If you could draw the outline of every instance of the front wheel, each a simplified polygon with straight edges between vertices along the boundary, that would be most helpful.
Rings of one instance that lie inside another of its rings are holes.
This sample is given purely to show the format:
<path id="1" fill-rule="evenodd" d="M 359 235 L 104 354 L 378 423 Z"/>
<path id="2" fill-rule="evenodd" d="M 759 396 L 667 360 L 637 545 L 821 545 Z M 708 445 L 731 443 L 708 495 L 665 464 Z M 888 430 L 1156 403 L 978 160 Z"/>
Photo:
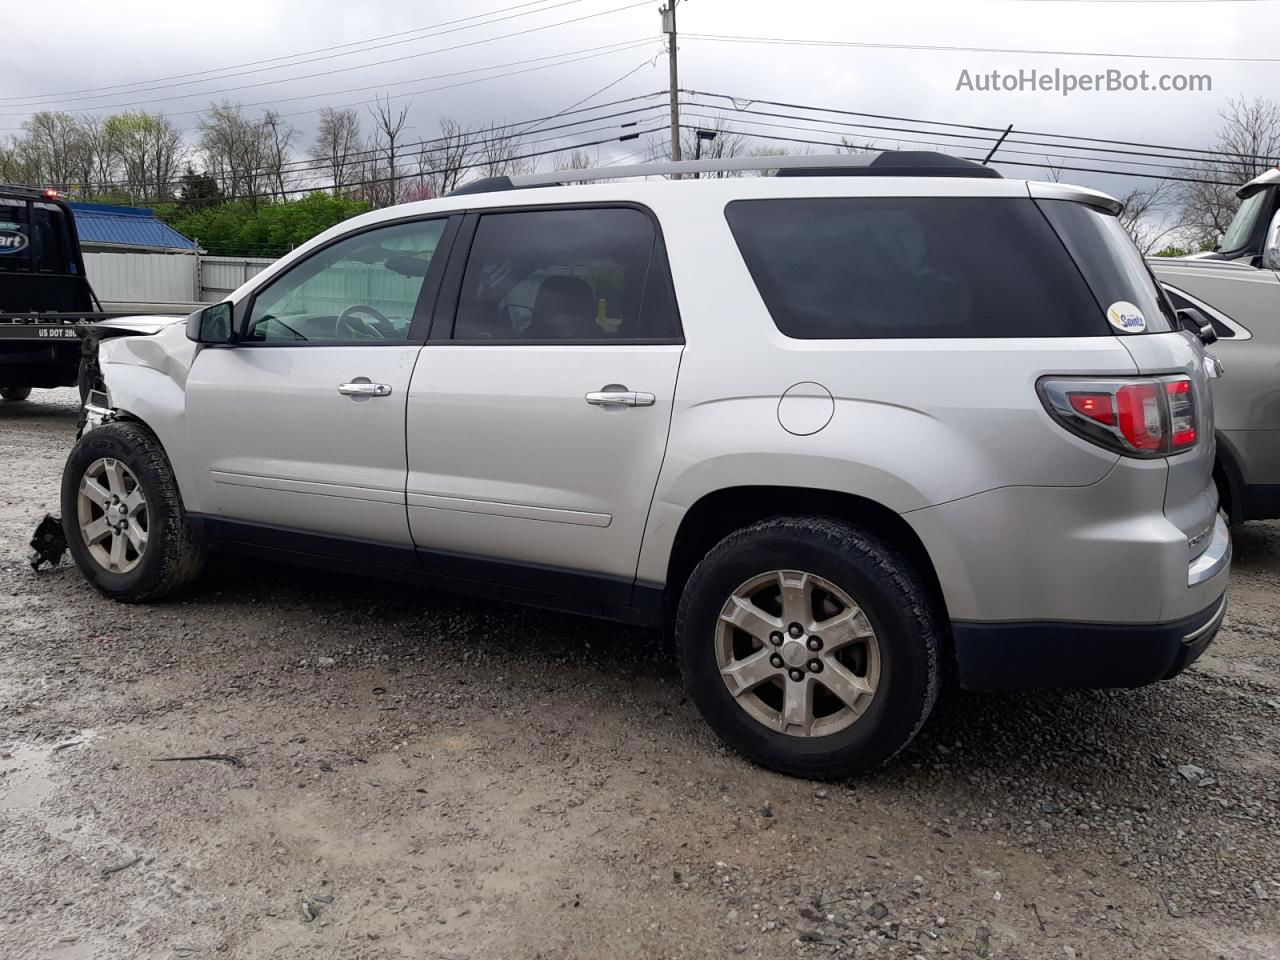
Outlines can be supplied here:
<path id="1" fill-rule="evenodd" d="M 844 779 L 884 763 L 906 745 L 928 718 L 939 688 L 939 646 L 934 616 L 923 581 L 907 560 L 890 545 L 841 521 L 817 517 L 783 517 L 757 523 L 734 533 L 714 547 L 696 567 L 685 588 L 677 613 L 676 640 L 686 686 L 707 723 L 731 746 L 758 763 L 787 774 L 816 779 Z"/>
<path id="2" fill-rule="evenodd" d="M 30 395 L 32 391 L 32 387 L 0 387 L 0 399 L 11 402 L 18 402 L 26 400 Z"/>
<path id="3" fill-rule="evenodd" d="M 128 602 L 150 601 L 175 593 L 193 580 L 203 567 L 205 552 L 189 529 L 172 469 L 158 440 L 143 425 L 119 420 L 86 433 L 74 446 L 64 469 L 61 495 L 64 533 L 70 552 L 87 580 L 105 596 Z"/>

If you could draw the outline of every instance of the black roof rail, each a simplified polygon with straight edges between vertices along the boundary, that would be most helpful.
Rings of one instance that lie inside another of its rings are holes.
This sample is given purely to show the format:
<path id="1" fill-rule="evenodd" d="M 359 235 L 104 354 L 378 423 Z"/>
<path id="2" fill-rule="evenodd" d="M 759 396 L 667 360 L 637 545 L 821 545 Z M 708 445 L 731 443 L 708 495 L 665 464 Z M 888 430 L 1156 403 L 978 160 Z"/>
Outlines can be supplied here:
<path id="1" fill-rule="evenodd" d="M 929 151 L 873 151 L 855 154 L 786 156 L 778 157 L 745 157 L 684 161 L 670 161 L 620 166 L 562 170 L 546 173 L 484 178 L 456 188 L 447 195 L 456 196 L 598 180 L 738 171 L 772 171 L 779 177 L 812 176 L 830 177 L 862 176 L 1003 178 L 997 170 L 974 161 Z"/>
<path id="2" fill-rule="evenodd" d="M 515 186 L 509 176 L 492 177 L 482 178 L 457 187 L 444 195 L 450 197 L 470 194 L 501 191 L 515 189 Z"/>
<path id="3" fill-rule="evenodd" d="M 885 151 L 880 153 L 866 166 L 847 168 L 837 167 L 778 168 L 774 176 L 783 177 L 810 176 L 884 176 L 990 178 L 1003 178 L 1001 174 L 993 168 L 971 160 L 931 151 Z"/>

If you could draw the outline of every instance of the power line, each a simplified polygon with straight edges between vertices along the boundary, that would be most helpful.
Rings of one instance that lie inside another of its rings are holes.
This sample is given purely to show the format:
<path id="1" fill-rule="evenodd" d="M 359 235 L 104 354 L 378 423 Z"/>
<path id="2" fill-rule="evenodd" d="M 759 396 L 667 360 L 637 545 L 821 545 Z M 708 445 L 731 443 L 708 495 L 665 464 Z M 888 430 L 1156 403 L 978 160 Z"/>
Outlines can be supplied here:
<path id="1" fill-rule="evenodd" d="M 555 54 L 426 76 L 391 82 L 275 99 L 236 105 L 245 108 L 251 108 L 372 90 L 385 90 L 390 87 L 512 67 L 549 60 L 570 57 L 578 58 L 557 63 L 549 63 L 544 67 L 552 67 L 613 53 L 619 53 L 657 42 L 652 38 L 647 37 Z M 396 96 L 411 96 L 416 93 L 447 89 L 447 86 L 400 94 Z M 179 116 L 206 112 L 202 109 L 177 112 L 168 115 Z M 479 78 L 474 82 L 508 76 L 513 73 L 504 73 L 489 77 Z M 280 116 L 293 116 L 315 111 L 308 110 L 285 114 Z M 359 105 L 376 101 L 364 100 L 352 105 Z M 517 73 L 530 71 L 513 71 Z"/>
<path id="2" fill-rule="evenodd" d="M 1065 153 L 1048 154 L 1044 151 L 1020 150 L 1002 146 L 999 153 L 1000 158 L 1011 155 L 1039 157 L 1047 161 L 1060 160 L 1082 160 L 1092 162 L 1123 162 L 1132 165 L 1154 168 L 1168 172 L 1181 172 L 1191 174 L 1204 174 L 1200 169 L 1147 161 L 1127 160 L 1110 161 L 1106 159 Z M 897 143 L 917 144 L 942 149 L 968 149 L 977 148 L 979 144 L 941 143 L 937 140 L 928 140 L 892 135 L 887 138 Z M 756 127 L 790 130 L 837 136 L 845 136 L 844 132 L 755 120 L 750 122 Z M 953 134 L 938 132 L 936 136 L 949 136 L 978 141 L 984 146 L 999 142 L 996 136 L 985 137 L 975 134 Z M 722 114 L 717 116 L 692 115 L 704 120 L 722 120 L 726 117 Z M 793 118 L 812 123 L 823 122 L 806 118 Z M 907 131 L 928 136 L 932 131 Z M 1051 162 L 1047 165 L 1053 168 L 1059 168 L 1060 164 Z M 859 149 L 864 149 L 858 144 L 848 144 Z M 844 126 L 860 126 L 855 124 L 838 124 Z M 865 149 L 876 149 L 869 144 Z M 734 128 L 733 133 L 743 132 Z M 689 104 L 696 107 L 701 104 Z M 998 159 L 992 162 L 1003 162 Z"/>
<path id="3" fill-rule="evenodd" d="M 656 57 L 643 60 L 638 65 L 597 90 L 576 101 L 560 111 L 543 120 L 536 121 L 530 126 L 520 131 L 517 135 L 522 135 L 534 129 L 547 119 L 553 119 L 570 112 L 590 100 L 620 83 L 636 73 L 646 65 L 652 66 L 656 61 Z"/>
<path id="4" fill-rule="evenodd" d="M 208 79 L 223 79 L 227 77 L 209 77 L 209 75 L 242 68 L 274 63 L 324 52 L 346 48 L 438 29 L 438 28 L 480 19 L 513 10 L 550 3 L 550 0 L 528 0 L 526 2 L 481 14 L 477 14 L 428 26 L 420 27 L 388 34 L 276 57 L 230 65 L 216 68 L 155 78 L 96 87 L 25 96 L 0 97 L 0 104 L 6 104 L 12 101 L 24 102 L 71 96 L 82 93 L 100 92 L 104 90 L 117 89 L 119 93 L 142 92 L 118 90 L 124 87 L 145 87 L 165 81 L 196 77 L 204 77 Z M 530 13 L 538 13 L 571 3 L 582 2 L 582 0 L 568 0 Z M 470 26 L 481 26 L 501 20 L 492 20 L 482 24 L 473 24 Z M 429 39 L 430 35 L 426 37 L 416 37 L 411 39 Z M 282 64 L 287 67 L 297 64 Z M 504 20 L 513 18 L 500 18 Z M 521 16 L 529 14 L 517 14 Z"/>
<path id="5" fill-rule="evenodd" d="M 476 46 L 494 41 L 527 35 L 624 11 L 646 5 L 649 0 L 640 0 L 622 6 L 581 16 L 495 36 L 378 61 L 374 63 L 358 64 L 312 73 L 192 93 L 130 101 L 80 108 L 89 111 L 115 110 L 125 107 L 201 97 L 206 97 L 229 92 L 275 85 L 386 65 Z M 33 111 L 24 111 L 16 113 L 0 113 L 0 116 L 24 116 Z M 311 61 L 299 61 L 296 65 Z"/>
<path id="6" fill-rule="evenodd" d="M 1239 186 L 1236 184 L 1202 178 L 1195 178 L 1130 171 L 1126 170 L 1076 166 L 1066 164 L 1048 163 L 996 159 L 991 162 L 998 165 L 1024 167 L 1057 171 L 1085 172 L 1117 176 L 1122 176 L 1226 186 Z M 784 136 L 767 133 L 758 133 L 748 129 L 740 129 L 736 132 L 757 139 L 841 148 L 847 148 L 846 144 L 835 142 Z M 982 162 L 982 157 L 953 154 L 961 159 Z M 683 129 L 696 130 L 696 127 L 684 125 Z"/>
<path id="7" fill-rule="evenodd" d="M 523 69 L 451 84 L 402 92 L 396 95 L 402 97 L 435 92 L 473 84 L 570 64 L 623 52 L 654 42 L 651 38 L 643 41 L 638 41 L 631 45 L 561 61 L 557 63 Z M 376 98 L 331 105 L 336 108 L 347 108 L 377 102 Z M 281 115 L 285 117 L 298 116 L 305 114 L 318 112 L 325 108 L 311 108 Z"/>
<path id="8" fill-rule="evenodd" d="M 927 121 L 906 117 L 855 111 L 832 107 L 825 107 L 759 98 L 750 98 L 706 91 L 685 89 L 681 92 L 694 96 L 709 97 L 730 101 L 736 111 L 746 109 L 738 104 L 762 104 L 790 109 L 910 123 L 925 123 L 957 129 L 974 130 L 995 133 L 1003 132 L 1004 128 L 946 121 Z M 1187 147 L 1047 132 L 1026 130 L 1017 132 L 1019 136 L 1042 136 L 1104 144 L 1151 148 L 1156 150 L 1192 153 L 1240 161 L 1244 160 L 1267 164 L 1275 163 L 1278 158 L 1211 149 Z M 1200 160 L 1199 156 L 1179 159 Z"/>
<path id="9" fill-rule="evenodd" d="M 585 55 L 573 56 L 584 51 L 572 51 L 551 56 L 572 58 L 517 70 L 508 71 L 465 81 L 397 93 L 397 97 L 406 97 L 469 85 L 581 62 L 634 49 L 656 42 L 654 37 L 608 45 L 603 48 L 586 48 Z M 343 109 L 378 102 L 379 98 L 362 99 L 279 114 L 279 118 L 288 118 L 322 111 L 326 109 Z M 249 108 L 300 99 L 308 99 L 318 96 L 332 97 L 339 94 L 368 89 L 370 87 L 356 87 L 321 94 L 235 105 L 244 108 Z M 533 58 L 533 61 L 518 61 L 458 72 L 467 73 L 476 70 L 491 70 L 548 58 Z M 208 108 L 174 112 L 164 115 L 169 117 L 204 114 Z M 379 88 L 415 82 L 430 78 L 416 78 L 375 86 Z M 197 128 L 179 128 L 180 133 L 198 133 Z M 23 128 L 0 128 L 0 132 L 20 132 Z"/>
<path id="10" fill-rule="evenodd" d="M 1073 57 L 1084 57 L 1220 63 L 1280 63 L 1280 57 L 1247 57 L 1129 53 L 1102 51 L 1079 51 L 919 44 L 796 38 L 764 37 L 706 34 L 683 34 L 686 39 L 717 42 L 775 45 L 795 45 L 820 47 L 976 53 Z"/>
<path id="11" fill-rule="evenodd" d="M 989 133 L 961 133 L 939 130 L 925 130 L 906 127 L 861 123 L 783 113 L 745 109 L 736 109 L 720 117 L 734 114 L 798 120 L 812 124 L 822 123 L 885 134 L 894 141 L 940 146 L 939 139 L 921 140 L 897 135 L 903 133 L 955 140 L 975 140 L 994 143 L 1002 131 L 993 130 Z M 1127 156 L 1145 156 L 1177 161 L 1195 160 L 1195 158 L 1144 151 L 1134 151 L 1072 143 L 1057 143 L 1020 139 L 1007 139 L 1006 144 L 1017 146 L 1042 146 L 1054 151 L 1073 149 L 1104 153 L 1115 153 Z M 1136 160 L 1127 160 L 1132 164 L 1197 173 L 1195 168 Z M 803 130 L 811 128 L 757 121 L 752 121 L 758 126 Z M 1002 146 L 1001 155 L 1007 153 L 1044 156 L 1046 151 L 1021 151 Z M 707 109 L 722 109 L 713 105 L 689 101 L 690 105 Z M 919 120 L 914 123 L 942 125 L 940 121 Z M 837 134 L 841 131 L 821 131 Z M 1088 156 L 1075 159 L 1093 159 Z"/>

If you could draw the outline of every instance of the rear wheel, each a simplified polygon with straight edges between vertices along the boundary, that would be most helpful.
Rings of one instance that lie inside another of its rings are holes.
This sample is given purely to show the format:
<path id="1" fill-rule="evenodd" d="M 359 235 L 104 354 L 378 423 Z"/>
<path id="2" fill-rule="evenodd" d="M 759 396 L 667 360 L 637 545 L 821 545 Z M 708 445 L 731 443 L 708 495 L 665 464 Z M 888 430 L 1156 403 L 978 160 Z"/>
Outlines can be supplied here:
<path id="1" fill-rule="evenodd" d="M 62 488 L 63 530 L 70 552 L 87 580 L 106 596 L 128 602 L 155 600 L 181 590 L 198 575 L 204 564 L 204 551 L 190 531 L 170 465 L 156 437 L 138 423 L 117 421 L 88 432 L 75 444 L 64 469 Z"/>
<path id="2" fill-rule="evenodd" d="M 676 637 L 683 673 L 691 696 L 709 724 L 730 745 L 758 763 L 789 774 L 818 779 L 843 779 L 884 763 L 911 740 L 931 711 L 939 687 L 939 658 L 936 626 L 923 583 L 906 559 L 891 546 L 840 521 L 809 516 L 767 520 L 734 533 L 711 550 L 690 576 L 677 613 Z"/>
<path id="3" fill-rule="evenodd" d="M 0 399 L 11 402 L 17 402 L 26 400 L 30 395 L 32 391 L 32 387 L 0 387 Z"/>

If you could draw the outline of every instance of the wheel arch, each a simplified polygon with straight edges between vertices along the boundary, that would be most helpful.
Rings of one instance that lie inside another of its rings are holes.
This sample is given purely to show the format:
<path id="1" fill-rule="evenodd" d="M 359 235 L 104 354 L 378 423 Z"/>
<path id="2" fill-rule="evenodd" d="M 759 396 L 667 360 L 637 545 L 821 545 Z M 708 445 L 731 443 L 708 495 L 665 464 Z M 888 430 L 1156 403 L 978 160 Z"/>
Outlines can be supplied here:
<path id="1" fill-rule="evenodd" d="M 179 494 L 186 509 L 198 512 L 198 505 L 192 502 L 189 495 L 197 488 L 189 474 L 190 465 L 184 427 L 185 395 L 181 387 L 174 380 L 157 370 L 139 365 L 100 362 L 100 378 L 106 389 L 113 419 L 135 422 L 153 435 L 170 463 Z"/>
<path id="2" fill-rule="evenodd" d="M 694 567 L 713 546 L 730 533 L 757 521 L 780 516 L 825 516 L 846 522 L 883 539 L 898 549 L 917 570 L 927 586 L 940 623 L 947 622 L 945 598 L 933 561 L 918 534 L 900 514 L 872 499 L 841 491 L 778 485 L 743 485 L 719 489 L 705 494 L 691 505 L 682 517 L 675 535 L 668 563 L 665 594 L 668 613 L 673 611 Z"/>
<path id="3" fill-rule="evenodd" d="M 1248 518 L 1244 515 L 1244 481 L 1238 454 L 1229 442 L 1219 430 L 1215 435 L 1215 460 L 1213 470 L 1213 478 L 1218 489 L 1221 505 L 1225 509 L 1232 525 L 1238 525 Z"/>

